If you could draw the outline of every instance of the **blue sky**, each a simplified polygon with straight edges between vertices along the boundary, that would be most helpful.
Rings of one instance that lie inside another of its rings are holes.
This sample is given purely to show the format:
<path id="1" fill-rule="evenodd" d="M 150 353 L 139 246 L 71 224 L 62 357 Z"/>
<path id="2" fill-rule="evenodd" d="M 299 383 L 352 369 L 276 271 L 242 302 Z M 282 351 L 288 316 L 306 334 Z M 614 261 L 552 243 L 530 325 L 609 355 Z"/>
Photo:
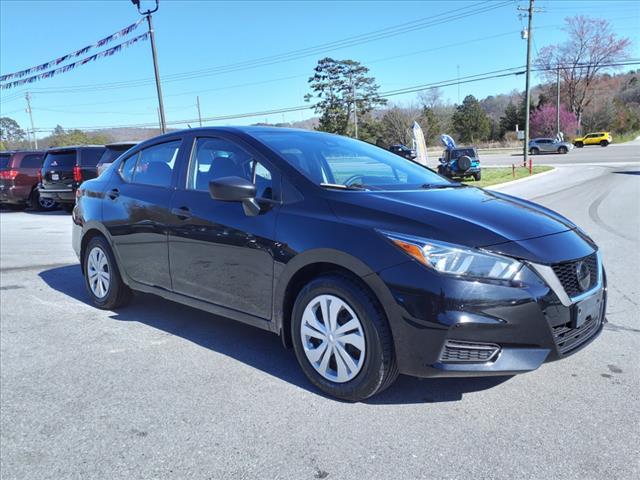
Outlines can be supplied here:
<path id="1" fill-rule="evenodd" d="M 464 76 L 524 65 L 526 44 L 519 36 L 526 19 L 519 19 L 517 8 L 529 3 L 515 0 L 493 10 L 425 28 L 421 28 L 358 45 L 338 49 L 327 47 L 312 55 L 256 67 L 216 73 L 208 69 L 311 47 L 425 18 L 433 18 L 456 9 L 458 14 L 474 9 L 498 6 L 502 1 L 352 2 L 231 2 L 162 0 L 154 21 L 168 122 L 197 118 L 196 95 L 200 96 L 202 115 L 208 117 L 260 111 L 303 105 L 308 79 L 317 60 L 324 56 L 355 59 L 369 67 L 383 91 L 453 79 Z M 149 42 L 145 42 L 63 74 L 28 85 L 36 128 L 114 126 L 157 122 L 155 89 Z M 31 1 L 1 0 L 0 5 L 0 72 L 6 74 L 43 63 L 85 46 L 138 20 L 138 13 L 128 0 L 96 1 Z M 640 58 L 640 1 L 580 1 L 538 0 L 535 5 L 544 11 L 534 17 L 534 52 L 546 45 L 562 41 L 566 35 L 561 29 L 564 17 L 579 14 L 608 18 L 617 34 L 632 38 L 632 57 Z M 480 97 L 524 88 L 524 75 L 460 85 L 460 99 L 470 93 Z M 0 114 L 14 118 L 24 127 L 29 127 L 24 98 L 25 86 L 1 91 Z M 212 122 L 207 125 L 244 124 L 260 121 L 293 121 L 312 116 L 311 110 Z M 458 102 L 458 86 L 443 88 L 445 100 Z M 416 101 L 416 93 L 392 98 L 393 102 L 406 105 Z M 185 79 L 174 75 L 205 69 Z M 143 33 L 147 25 L 143 23 L 133 35 Z M 112 88 L 114 82 L 124 82 L 124 88 Z"/>

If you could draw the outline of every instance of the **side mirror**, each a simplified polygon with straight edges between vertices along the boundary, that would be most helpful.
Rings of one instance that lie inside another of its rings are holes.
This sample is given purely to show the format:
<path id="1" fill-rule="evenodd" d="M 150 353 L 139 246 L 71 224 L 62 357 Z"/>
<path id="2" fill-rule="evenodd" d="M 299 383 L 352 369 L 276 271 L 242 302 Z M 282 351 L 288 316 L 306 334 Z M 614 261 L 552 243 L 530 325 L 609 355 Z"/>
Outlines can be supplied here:
<path id="1" fill-rule="evenodd" d="M 248 180 L 241 177 L 233 176 L 228 177 L 223 177 L 210 181 L 209 186 L 209 191 L 212 198 L 217 200 L 235 202 L 241 202 L 243 206 L 244 211 L 247 216 L 255 216 L 260 213 L 261 208 L 255 198 L 256 194 L 256 188 L 254 184 Z"/>

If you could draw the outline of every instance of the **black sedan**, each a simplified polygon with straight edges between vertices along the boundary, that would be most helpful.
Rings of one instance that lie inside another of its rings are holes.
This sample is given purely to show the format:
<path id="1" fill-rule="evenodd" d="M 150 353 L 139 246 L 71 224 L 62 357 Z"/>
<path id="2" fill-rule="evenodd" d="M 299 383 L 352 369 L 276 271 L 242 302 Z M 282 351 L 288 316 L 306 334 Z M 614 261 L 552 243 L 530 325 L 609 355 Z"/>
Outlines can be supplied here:
<path id="1" fill-rule="evenodd" d="M 132 290 L 146 292 L 241 321 L 280 335 L 286 346 L 292 346 L 305 375 L 323 392 L 352 401 L 365 399 L 391 385 L 399 373 L 417 376 L 463 376 L 510 375 L 534 370 L 546 361 L 558 360 L 584 347 L 601 332 L 605 319 L 606 281 L 598 246 L 582 231 L 563 216 L 530 202 L 453 182 L 416 163 L 366 143 L 325 133 L 262 127 L 192 129 L 163 135 L 135 146 L 100 177 L 81 184 L 74 213 L 73 246 L 80 259 L 89 294 L 98 308 L 115 309 L 130 300 Z"/>

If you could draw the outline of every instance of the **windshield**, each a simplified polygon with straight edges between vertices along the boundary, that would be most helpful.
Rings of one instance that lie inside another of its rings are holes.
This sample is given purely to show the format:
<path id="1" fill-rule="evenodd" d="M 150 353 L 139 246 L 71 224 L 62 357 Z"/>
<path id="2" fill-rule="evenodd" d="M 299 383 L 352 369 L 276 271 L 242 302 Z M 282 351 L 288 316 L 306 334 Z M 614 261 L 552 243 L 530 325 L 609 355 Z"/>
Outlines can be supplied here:
<path id="1" fill-rule="evenodd" d="M 381 190 L 395 190 L 420 188 L 424 185 L 446 185 L 450 182 L 425 167 L 383 149 L 364 142 L 336 135 L 317 132 L 307 132 L 287 131 L 277 132 L 251 132 L 255 137 L 280 154 L 295 168 L 316 184 L 320 184 Z"/>
<path id="2" fill-rule="evenodd" d="M 57 168 L 63 167 L 64 168 L 71 168 L 75 166 L 76 158 L 76 151 L 62 151 L 60 152 L 51 152 L 46 155 L 43 166 L 43 170 L 50 167 Z"/>
<path id="3" fill-rule="evenodd" d="M 1 154 L 0 157 L 0 169 L 5 169 L 9 167 L 10 160 L 11 158 L 11 154 Z"/>

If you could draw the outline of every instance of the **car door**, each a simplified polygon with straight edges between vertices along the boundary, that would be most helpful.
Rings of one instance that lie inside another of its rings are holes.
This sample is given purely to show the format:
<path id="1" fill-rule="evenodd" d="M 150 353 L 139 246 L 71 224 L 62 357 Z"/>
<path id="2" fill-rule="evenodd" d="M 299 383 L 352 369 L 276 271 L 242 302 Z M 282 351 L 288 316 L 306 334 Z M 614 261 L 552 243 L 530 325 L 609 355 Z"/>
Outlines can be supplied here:
<path id="1" fill-rule="evenodd" d="M 172 201 L 172 213 L 169 231 L 169 256 L 173 288 L 175 292 L 264 319 L 271 317 L 275 235 L 275 227 L 279 206 L 276 202 L 255 216 L 247 216 L 240 202 L 228 202 L 212 199 L 208 190 L 209 181 L 220 177 L 237 176 L 247 178 L 256 184 L 257 196 L 276 200 L 280 198 L 280 178 L 276 169 L 252 148 L 234 137 L 214 136 L 193 137 L 190 159 Z"/>
<path id="2" fill-rule="evenodd" d="M 182 140 L 179 138 L 152 145 L 135 152 L 121 162 L 117 171 L 112 175 L 103 200 L 103 222 L 112 238 L 120 266 L 131 279 L 142 284 L 171 290 L 168 256 L 167 233 L 168 222 L 171 218 L 170 209 L 171 198 L 174 192 L 175 178 L 180 157 Z"/>

